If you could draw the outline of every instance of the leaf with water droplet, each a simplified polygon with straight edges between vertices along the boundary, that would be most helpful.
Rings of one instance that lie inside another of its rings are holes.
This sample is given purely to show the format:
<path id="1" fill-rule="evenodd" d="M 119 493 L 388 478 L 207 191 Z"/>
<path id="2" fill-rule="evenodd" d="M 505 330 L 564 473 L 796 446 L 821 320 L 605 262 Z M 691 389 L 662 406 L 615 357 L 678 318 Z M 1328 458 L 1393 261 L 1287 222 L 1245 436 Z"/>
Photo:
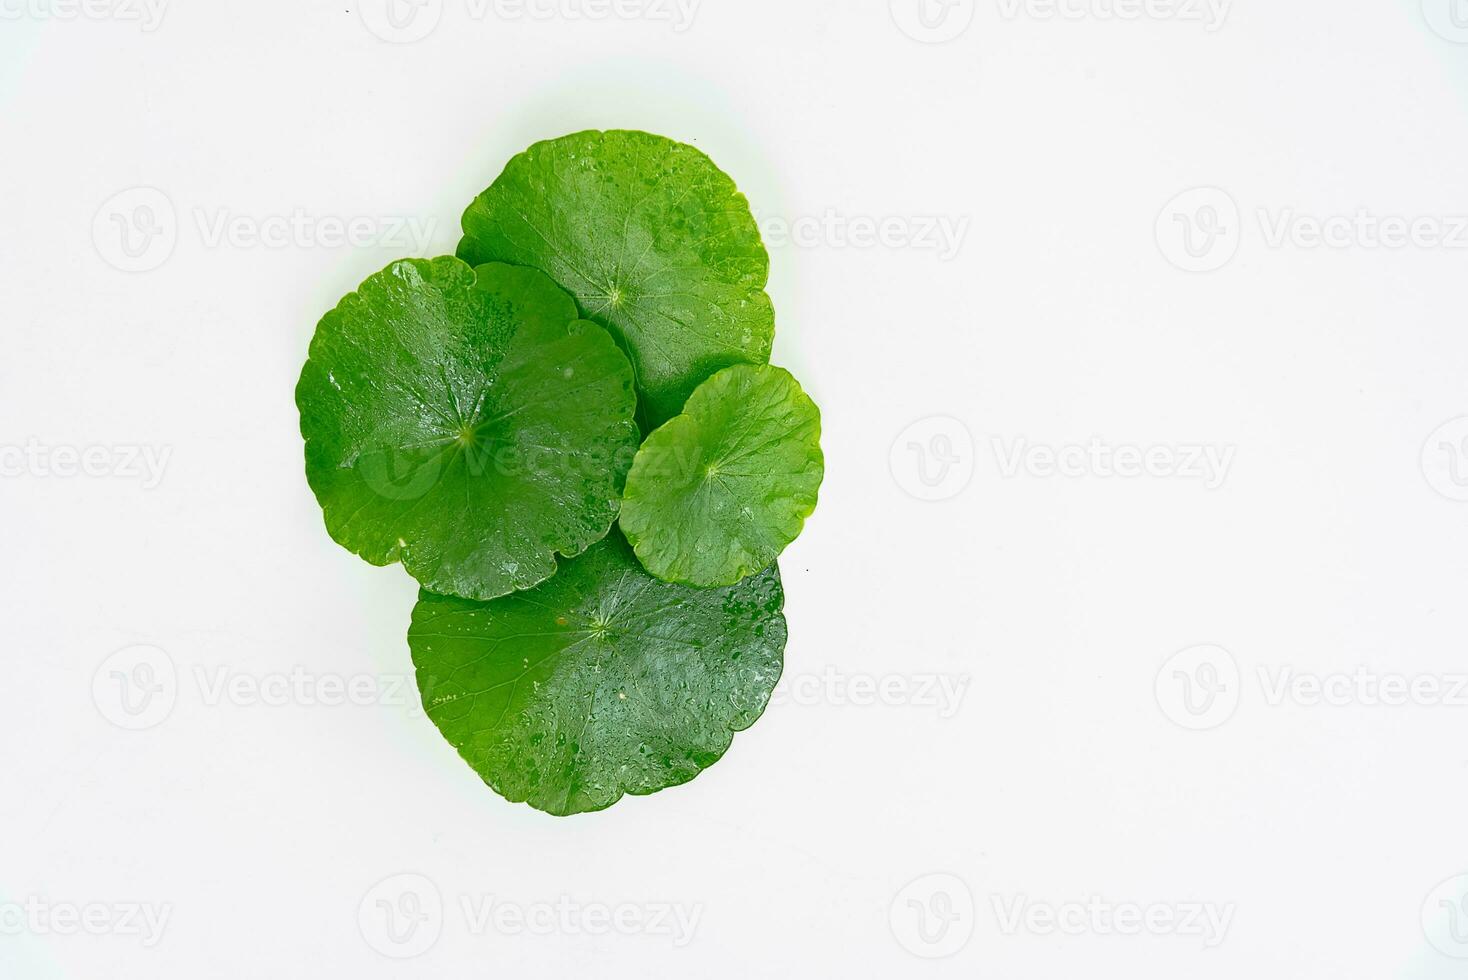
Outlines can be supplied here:
<path id="1" fill-rule="evenodd" d="M 731 179 L 698 149 L 660 136 L 634 131 L 589 131 L 539 143 L 511 160 L 502 174 L 465 212 L 459 256 L 473 262 L 500 261 L 541 269 L 574 295 L 584 316 L 611 329 L 633 362 L 641 401 L 638 411 L 649 430 L 677 413 L 694 387 L 714 372 L 733 363 L 768 361 L 774 332 L 774 309 L 765 291 L 770 262 L 747 200 Z"/>
<path id="2" fill-rule="evenodd" d="M 396 262 L 370 278 L 321 320 L 296 392 L 306 450 L 306 473 L 334 540 L 376 565 L 400 561 L 421 584 L 435 591 L 486 599 L 535 585 L 555 573 L 555 555 L 575 555 L 605 536 L 617 514 L 617 499 L 638 435 L 634 422 L 635 394 L 630 364 L 605 329 L 578 318 L 574 301 L 541 272 L 492 263 L 475 269 L 454 257 Z"/>
<path id="3" fill-rule="evenodd" d="M 649 435 L 635 458 L 626 483 L 620 526 L 645 568 L 660 579 L 706 587 L 727 586 L 770 565 L 799 534 L 816 505 L 824 470 L 818 409 L 787 370 L 774 366 L 739 365 L 717 373 L 694 392 L 681 414 Z"/>
<path id="4" fill-rule="evenodd" d="M 614 532 L 535 589 L 482 603 L 422 592 L 408 635 L 427 715 L 475 771 L 500 795 L 560 816 L 612 806 L 625 793 L 644 795 L 691 780 L 725 753 L 735 733 L 751 726 L 765 709 L 782 669 L 786 631 L 780 575 L 774 566 L 728 589 L 708 590 L 660 582 L 647 574 L 619 534 Z"/>

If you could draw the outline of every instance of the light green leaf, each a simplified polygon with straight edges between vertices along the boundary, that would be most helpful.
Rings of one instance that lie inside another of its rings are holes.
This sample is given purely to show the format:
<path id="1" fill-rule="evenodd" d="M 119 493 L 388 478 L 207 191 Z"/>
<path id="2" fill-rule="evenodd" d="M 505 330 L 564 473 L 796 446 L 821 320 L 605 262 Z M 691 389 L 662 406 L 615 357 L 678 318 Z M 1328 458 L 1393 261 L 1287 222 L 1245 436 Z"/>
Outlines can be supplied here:
<path id="1" fill-rule="evenodd" d="M 490 264 L 476 270 L 454 257 L 397 262 L 367 280 L 319 323 L 296 393 L 306 445 L 306 471 L 333 539 L 376 565 L 400 561 L 419 582 L 434 591 L 485 599 L 533 586 L 555 573 L 555 554 L 575 555 L 605 536 L 615 518 L 623 475 L 637 440 L 631 367 L 605 329 L 578 319 L 573 301 L 549 279 L 537 271 Z"/>
<path id="2" fill-rule="evenodd" d="M 748 204 L 731 179 L 697 149 L 665 138 L 635 131 L 591 131 L 540 143 L 512 159 L 500 177 L 466 210 L 458 256 L 474 263 L 497 261 L 538 268 L 574 294 L 583 314 L 613 331 L 632 360 L 641 398 L 640 415 L 650 429 L 677 413 L 694 388 L 716 370 L 737 362 L 767 362 L 773 337 L 775 313 L 765 290 L 770 263 Z"/>
<path id="3" fill-rule="evenodd" d="M 502 797 L 559 815 L 604 809 L 626 794 L 644 795 L 691 780 L 725 753 L 735 733 L 752 725 L 762 713 L 781 674 L 786 633 L 779 570 L 774 567 L 727 590 L 701 590 L 658 582 L 643 570 L 620 535 L 613 533 L 536 589 L 481 603 L 423 592 L 408 637 L 427 714 L 472 768 Z"/>
<path id="4" fill-rule="evenodd" d="M 706 587 L 729 585 L 768 566 L 800 534 L 805 520 L 814 510 L 824 470 L 818 409 L 788 372 L 778 367 L 740 365 L 721 371 L 697 388 L 680 414 L 652 433 L 640 448 L 626 482 L 620 525 L 644 566 L 660 579 Z"/>

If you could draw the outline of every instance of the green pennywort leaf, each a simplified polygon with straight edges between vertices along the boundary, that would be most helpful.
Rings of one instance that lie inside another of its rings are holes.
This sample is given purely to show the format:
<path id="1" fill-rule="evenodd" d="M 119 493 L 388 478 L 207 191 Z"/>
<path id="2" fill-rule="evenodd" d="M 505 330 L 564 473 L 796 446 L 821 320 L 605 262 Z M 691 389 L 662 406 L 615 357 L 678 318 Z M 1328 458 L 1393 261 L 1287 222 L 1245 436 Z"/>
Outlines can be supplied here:
<path id="1" fill-rule="evenodd" d="M 409 641 L 427 714 L 472 768 L 501 796 L 559 816 L 608 808 L 626 793 L 643 795 L 689 781 L 724 755 L 735 733 L 752 725 L 764 710 L 782 670 L 786 630 L 779 570 L 773 567 L 728 589 L 704 590 L 663 583 L 646 574 L 620 536 L 614 533 L 579 557 L 566 562 L 554 578 L 534 589 L 482 603 L 424 592 L 414 612 Z"/>
<path id="2" fill-rule="evenodd" d="M 769 261 L 748 203 L 730 178 L 697 148 L 638 131 L 591 131 L 539 143 L 510 161 L 502 174 L 465 212 L 459 256 L 473 263 L 499 261 L 541 269 L 574 295 L 584 316 L 609 328 L 632 360 L 641 397 L 640 416 L 649 429 L 677 413 L 697 384 L 719 369 L 738 362 L 767 362 L 774 333 L 774 310 L 766 292 Z"/>
<path id="3" fill-rule="evenodd" d="M 814 510 L 824 470 L 818 409 L 787 370 L 771 366 L 739 365 L 716 373 L 692 394 L 682 413 L 652 433 L 639 450 L 627 479 L 620 524 L 645 568 L 660 579 L 706 587 L 727 586 L 770 565 L 801 532 L 805 520 Z"/>
<path id="4" fill-rule="evenodd" d="M 549 279 L 534 270 L 491 264 L 475 269 L 453 257 L 396 262 L 364 283 L 321 320 L 296 392 L 306 446 L 306 470 L 332 538 L 375 565 L 400 562 L 424 586 L 435 591 L 484 600 L 536 585 L 554 574 L 557 554 L 574 556 L 604 537 L 616 516 L 623 475 L 636 445 L 635 395 L 630 364 L 604 329 L 578 318 L 574 302 Z"/>

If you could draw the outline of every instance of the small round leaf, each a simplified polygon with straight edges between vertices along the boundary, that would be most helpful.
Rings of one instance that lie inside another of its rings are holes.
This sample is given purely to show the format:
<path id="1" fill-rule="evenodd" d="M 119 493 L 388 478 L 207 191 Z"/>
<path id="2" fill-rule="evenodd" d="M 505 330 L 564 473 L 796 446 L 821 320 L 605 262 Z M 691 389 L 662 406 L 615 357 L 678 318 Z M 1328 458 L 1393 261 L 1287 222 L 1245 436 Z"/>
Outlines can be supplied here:
<path id="1" fill-rule="evenodd" d="M 630 366 L 607 331 L 579 319 L 572 299 L 536 270 L 489 264 L 476 270 L 454 257 L 397 262 L 371 277 L 321 320 L 296 392 L 306 446 L 306 471 L 333 539 L 375 565 L 399 562 L 423 585 L 435 591 L 484 599 L 531 587 L 555 573 L 555 554 L 576 555 L 606 535 L 616 515 L 622 478 L 636 445 L 635 396 Z"/>
<path id="2" fill-rule="evenodd" d="M 666 138 L 636 131 L 589 131 L 539 143 L 511 160 L 502 174 L 465 212 L 459 256 L 473 263 L 496 261 L 539 268 L 575 295 L 584 316 L 611 329 L 632 359 L 642 400 L 639 410 L 649 429 L 676 414 L 694 388 L 716 370 L 737 362 L 767 362 L 775 329 L 773 307 L 765 292 L 770 261 L 747 201 L 732 181 L 702 151 Z"/>
<path id="3" fill-rule="evenodd" d="M 613 533 L 533 590 L 482 603 L 424 592 L 415 610 L 408 638 L 427 715 L 469 764 L 499 795 L 556 815 L 593 811 L 613 805 L 625 793 L 644 795 L 691 780 L 726 753 L 734 733 L 752 725 L 763 712 L 782 671 L 786 630 L 779 570 L 773 567 L 726 590 L 702 590 L 659 582 L 644 571 L 621 536 Z"/>
<path id="4" fill-rule="evenodd" d="M 660 579 L 706 587 L 727 586 L 770 565 L 801 532 L 805 520 L 814 510 L 824 470 L 818 409 L 787 370 L 773 366 L 738 365 L 715 374 L 692 394 L 682 413 L 652 433 L 638 452 L 626 481 L 620 525 L 645 568 Z"/>

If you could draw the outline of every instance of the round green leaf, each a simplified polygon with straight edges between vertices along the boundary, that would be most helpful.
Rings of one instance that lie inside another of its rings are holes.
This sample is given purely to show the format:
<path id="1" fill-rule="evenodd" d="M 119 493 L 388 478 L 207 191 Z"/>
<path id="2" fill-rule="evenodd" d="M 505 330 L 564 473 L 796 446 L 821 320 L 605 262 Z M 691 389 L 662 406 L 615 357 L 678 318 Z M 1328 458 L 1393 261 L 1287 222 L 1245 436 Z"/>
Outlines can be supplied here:
<path id="1" fill-rule="evenodd" d="M 659 579 L 708 587 L 729 585 L 768 566 L 800 534 L 805 520 L 814 510 L 824 470 L 818 409 L 787 370 L 770 366 L 740 365 L 723 370 L 697 388 L 680 414 L 650 435 L 637 454 L 626 481 L 620 525 L 644 566 Z"/>
<path id="2" fill-rule="evenodd" d="M 637 131 L 590 131 L 539 143 L 512 159 L 500 177 L 465 211 L 459 256 L 471 262 L 501 261 L 541 269 L 575 295 L 583 314 L 613 331 L 634 363 L 644 420 L 651 428 L 677 413 L 692 390 L 713 372 L 736 362 L 767 362 L 774 332 L 774 312 L 766 292 L 769 260 L 747 201 L 731 179 L 697 148 Z"/>
<path id="3" fill-rule="evenodd" d="M 605 330 L 578 317 L 573 301 L 549 279 L 535 270 L 488 264 L 476 270 L 454 257 L 397 262 L 370 278 L 321 320 L 296 392 L 306 446 L 306 472 L 334 540 L 376 565 L 400 561 L 421 584 L 434 591 L 485 599 L 533 586 L 555 573 L 555 554 L 575 555 L 606 535 L 616 515 L 622 478 L 636 445 L 635 400 L 630 364 Z"/>
<path id="4" fill-rule="evenodd" d="M 613 533 L 533 590 L 482 603 L 424 592 L 414 612 L 409 639 L 426 713 L 472 768 L 501 796 L 560 816 L 612 806 L 625 793 L 643 796 L 690 780 L 725 754 L 734 733 L 753 725 L 765 708 L 782 671 L 786 632 L 780 576 L 775 566 L 727 590 L 701 590 L 660 582 L 644 572 L 621 536 Z"/>

